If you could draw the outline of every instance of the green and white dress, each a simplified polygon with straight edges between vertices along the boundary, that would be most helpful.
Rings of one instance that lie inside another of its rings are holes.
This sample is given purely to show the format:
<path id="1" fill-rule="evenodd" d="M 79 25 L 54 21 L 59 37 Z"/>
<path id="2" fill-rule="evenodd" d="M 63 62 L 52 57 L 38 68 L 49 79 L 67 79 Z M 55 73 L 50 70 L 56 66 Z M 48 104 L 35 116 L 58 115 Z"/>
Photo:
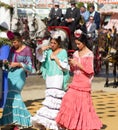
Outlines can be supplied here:
<path id="1" fill-rule="evenodd" d="M 60 108 L 62 97 L 64 96 L 67 85 L 67 83 L 70 77 L 69 74 L 69 68 L 70 68 L 68 64 L 68 58 L 67 53 L 65 49 L 62 49 L 57 55 L 57 56 L 59 59 L 61 65 L 64 69 L 63 71 L 62 68 L 59 67 L 55 61 L 56 60 L 51 60 L 50 57 L 52 53 L 52 50 L 50 49 L 45 51 L 44 52 L 42 55 L 39 55 L 38 53 L 37 58 L 41 63 L 42 61 L 41 71 L 46 84 L 45 99 L 42 103 L 43 105 L 31 119 L 32 124 L 36 127 L 37 127 L 41 124 L 45 126 L 46 128 L 51 129 L 58 130 L 58 127 L 55 121 L 55 119 Z"/>

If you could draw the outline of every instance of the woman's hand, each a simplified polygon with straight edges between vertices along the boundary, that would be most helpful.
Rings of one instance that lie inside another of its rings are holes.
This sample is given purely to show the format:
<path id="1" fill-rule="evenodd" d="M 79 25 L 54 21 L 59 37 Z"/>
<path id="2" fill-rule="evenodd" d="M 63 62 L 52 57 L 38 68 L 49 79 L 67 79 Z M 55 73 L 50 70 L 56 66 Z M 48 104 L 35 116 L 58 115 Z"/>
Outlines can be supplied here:
<path id="1" fill-rule="evenodd" d="M 50 60 L 55 60 L 56 58 L 56 56 L 52 53 L 50 57 L 52 59 Z"/>
<path id="2" fill-rule="evenodd" d="M 40 54 L 44 53 L 42 52 L 49 49 L 50 47 L 50 45 L 46 46 L 44 46 L 38 49 L 39 54 Z"/>
<path id="3" fill-rule="evenodd" d="M 69 62 L 70 66 L 77 66 L 79 69 L 84 70 L 84 68 L 82 64 L 80 63 L 75 59 L 69 59 Z"/>
<path id="4" fill-rule="evenodd" d="M 6 60 L 3 60 L 3 64 L 9 64 L 8 60 L 4 59 Z"/>
<path id="5" fill-rule="evenodd" d="M 73 66 L 76 66 L 78 63 L 75 59 L 69 58 L 69 64 Z"/>
<path id="6" fill-rule="evenodd" d="M 18 62 L 11 62 L 9 65 L 9 67 L 13 68 L 16 67 L 21 67 L 21 64 Z"/>

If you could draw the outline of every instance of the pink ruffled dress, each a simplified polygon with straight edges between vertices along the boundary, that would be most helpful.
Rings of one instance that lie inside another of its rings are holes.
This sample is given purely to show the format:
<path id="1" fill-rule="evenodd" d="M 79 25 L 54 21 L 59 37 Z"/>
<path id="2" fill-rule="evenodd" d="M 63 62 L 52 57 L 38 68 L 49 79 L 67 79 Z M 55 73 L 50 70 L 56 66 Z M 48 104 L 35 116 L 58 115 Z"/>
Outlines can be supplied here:
<path id="1" fill-rule="evenodd" d="M 60 110 L 56 118 L 56 122 L 60 125 L 59 126 L 66 128 L 70 130 L 99 130 L 102 126 L 102 124 L 96 113 L 92 102 L 91 91 L 91 81 L 93 77 L 94 72 L 93 67 L 93 53 L 91 52 L 79 58 L 78 51 L 76 51 L 73 56 L 79 62 L 84 66 L 84 71 L 79 70 L 78 66 L 73 68 L 74 76 L 72 81 L 73 82 L 69 84 L 69 88 L 63 98 Z"/>

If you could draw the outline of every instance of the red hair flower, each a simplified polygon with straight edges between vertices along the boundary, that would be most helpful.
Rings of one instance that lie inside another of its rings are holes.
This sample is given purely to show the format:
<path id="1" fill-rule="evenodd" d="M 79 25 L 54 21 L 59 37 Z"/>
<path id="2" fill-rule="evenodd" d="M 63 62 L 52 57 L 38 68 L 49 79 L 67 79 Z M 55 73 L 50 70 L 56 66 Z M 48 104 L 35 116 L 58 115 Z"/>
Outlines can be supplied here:
<path id="1" fill-rule="evenodd" d="M 79 29 L 74 32 L 74 36 L 77 38 L 81 38 L 80 37 L 82 33 L 83 32 Z"/>
<path id="2" fill-rule="evenodd" d="M 14 33 L 12 31 L 8 31 L 7 34 L 7 38 L 8 36 L 9 40 L 13 40 L 14 38 Z"/>

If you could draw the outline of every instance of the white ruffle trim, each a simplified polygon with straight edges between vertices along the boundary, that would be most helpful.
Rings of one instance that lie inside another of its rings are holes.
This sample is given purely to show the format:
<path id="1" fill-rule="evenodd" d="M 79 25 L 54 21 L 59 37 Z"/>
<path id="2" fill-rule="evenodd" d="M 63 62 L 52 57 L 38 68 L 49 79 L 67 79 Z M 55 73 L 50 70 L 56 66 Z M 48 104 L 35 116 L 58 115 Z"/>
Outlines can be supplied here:
<path id="1" fill-rule="evenodd" d="M 64 96 L 65 92 L 63 90 L 55 89 L 46 89 L 45 93 L 46 97 L 49 96 L 57 97 L 58 98 L 62 98 Z"/>
<path id="2" fill-rule="evenodd" d="M 49 129 L 58 130 L 58 127 L 56 121 L 53 119 L 48 118 L 44 116 L 43 116 L 40 115 L 41 112 L 42 114 L 43 115 L 44 113 L 43 114 L 41 109 L 40 112 L 40 113 L 36 114 L 35 116 L 31 117 L 31 122 L 33 126 L 39 128 L 39 126 L 40 124 L 45 126 L 45 127 Z M 47 112 L 46 112 L 48 116 L 49 116 Z M 53 114 L 51 113 L 50 113 L 51 115 Z M 58 114 L 54 115 L 55 116 Z M 46 111 L 47 111 L 47 110 L 46 109 Z"/>
<path id="3" fill-rule="evenodd" d="M 40 128 L 39 127 L 40 124 L 45 126 L 46 128 L 55 130 L 59 130 L 57 125 L 56 121 L 52 120 L 49 119 L 41 116 L 36 115 L 33 117 L 31 117 L 31 121 L 34 127 Z"/>
<path id="4" fill-rule="evenodd" d="M 51 97 L 46 97 L 46 99 L 41 103 L 45 106 L 46 106 L 51 109 L 60 109 L 61 101 L 63 100 Z"/>
<path id="5" fill-rule="evenodd" d="M 58 111 L 59 110 L 50 109 L 44 106 L 45 107 L 43 107 L 38 110 L 36 115 L 45 117 L 46 118 L 54 120 L 56 118 Z"/>

